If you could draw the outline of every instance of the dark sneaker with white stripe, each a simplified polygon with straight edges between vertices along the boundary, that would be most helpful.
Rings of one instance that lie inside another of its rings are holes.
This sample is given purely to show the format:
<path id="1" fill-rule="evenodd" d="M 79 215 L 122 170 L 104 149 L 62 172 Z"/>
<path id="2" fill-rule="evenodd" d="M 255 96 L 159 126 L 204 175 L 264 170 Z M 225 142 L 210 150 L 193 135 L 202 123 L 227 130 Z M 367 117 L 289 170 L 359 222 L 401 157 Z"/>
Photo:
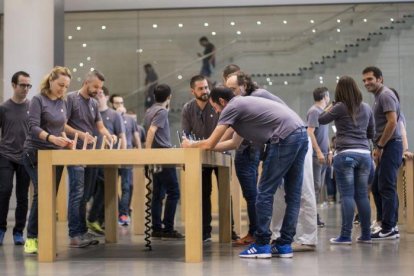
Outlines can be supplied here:
<path id="1" fill-rule="evenodd" d="M 390 231 L 386 232 L 383 230 L 376 232 L 371 234 L 371 239 L 375 241 L 376 240 L 388 240 L 397 239 L 399 234 L 397 234 L 393 229 Z"/>
<path id="2" fill-rule="evenodd" d="M 264 245 L 252 244 L 245 250 L 239 254 L 239 257 L 244 258 L 262 258 L 260 259 L 270 258 L 272 257 L 271 246 L 268 244 Z"/>

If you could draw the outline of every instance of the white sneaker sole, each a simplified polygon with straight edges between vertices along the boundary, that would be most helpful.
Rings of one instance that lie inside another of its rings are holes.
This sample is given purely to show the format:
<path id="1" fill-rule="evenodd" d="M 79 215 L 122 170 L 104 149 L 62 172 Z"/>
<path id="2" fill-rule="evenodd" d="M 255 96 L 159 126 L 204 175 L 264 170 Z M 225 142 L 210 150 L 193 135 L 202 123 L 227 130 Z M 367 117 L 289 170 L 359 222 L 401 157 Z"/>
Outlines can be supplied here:
<path id="1" fill-rule="evenodd" d="M 243 255 L 239 255 L 239 257 L 244 258 L 252 258 L 265 259 L 273 257 L 271 253 L 265 253 L 263 254 L 259 254 Z"/>
<path id="2" fill-rule="evenodd" d="M 285 258 L 291 258 L 293 257 L 293 253 L 288 253 L 286 254 L 272 254 L 272 257 Z"/>

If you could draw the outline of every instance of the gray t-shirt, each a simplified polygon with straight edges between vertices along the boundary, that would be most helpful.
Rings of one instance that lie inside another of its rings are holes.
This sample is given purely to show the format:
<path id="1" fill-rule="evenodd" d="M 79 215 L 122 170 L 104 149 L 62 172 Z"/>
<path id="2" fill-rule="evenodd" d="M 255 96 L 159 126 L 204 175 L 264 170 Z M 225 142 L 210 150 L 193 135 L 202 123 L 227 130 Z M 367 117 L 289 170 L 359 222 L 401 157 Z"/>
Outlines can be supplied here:
<path id="1" fill-rule="evenodd" d="M 24 144 L 26 136 L 28 132 L 28 114 L 30 102 L 31 101 L 27 100 L 25 102 L 18 104 L 10 99 L 0 105 L 0 126 L 1 130 L 0 153 L 1 156 L 13 162 L 17 163 L 21 163 L 21 158 Z"/>
<path id="2" fill-rule="evenodd" d="M 126 137 L 127 143 L 127 148 L 129 149 L 133 148 L 133 140 L 134 134 L 135 132 L 139 132 L 137 123 L 136 122 L 132 117 L 125 114 L 123 114 L 122 117 L 123 123 L 125 130 Z"/>
<path id="3" fill-rule="evenodd" d="M 94 98 L 85 99 L 78 91 L 74 91 L 69 93 L 67 97 L 68 113 L 68 119 L 67 124 L 73 128 L 80 131 L 84 132 L 88 132 L 92 135 L 97 133 L 96 123 L 102 120 L 98 107 L 98 103 Z M 81 149 L 83 146 L 83 141 L 79 138 L 77 144 L 77 149 Z M 67 136 L 71 139 L 75 137 Z M 93 145 L 88 145 L 89 148 Z"/>
<path id="4" fill-rule="evenodd" d="M 378 142 L 383 133 L 385 126 L 387 122 L 386 117 L 386 112 L 396 112 L 397 118 L 399 118 L 400 114 L 400 104 L 394 93 L 387 87 L 383 86 L 375 95 L 375 99 L 374 104 L 372 109 L 374 114 L 375 122 L 375 128 L 376 132 L 374 142 Z M 390 139 L 401 138 L 401 134 L 400 125 L 398 124 L 393 134 Z"/>
<path id="5" fill-rule="evenodd" d="M 110 134 L 116 135 L 118 138 L 121 133 L 125 133 L 125 128 L 121 114 L 120 114 L 114 110 L 109 108 L 104 111 L 101 111 L 100 113 L 104 126 L 106 127 Z M 99 137 L 98 141 L 98 145 L 101 145 L 103 136 L 97 133 L 98 137 Z M 116 149 L 117 145 L 118 144 L 116 144 L 112 146 Z"/>
<path id="6" fill-rule="evenodd" d="M 67 107 L 66 102 L 62 99 L 51 100 L 50 98 L 42 94 L 38 94 L 33 97 L 30 103 L 28 119 L 28 123 L 29 131 L 24 146 L 25 149 L 60 149 L 60 147 L 39 138 L 39 135 L 43 130 L 54 136 L 62 136 L 62 132 L 64 132 L 64 128 L 67 116 Z"/>
<path id="7" fill-rule="evenodd" d="M 287 106 L 283 104 L 258 97 L 245 97 L 237 96 L 230 100 L 221 113 L 219 118 L 218 125 L 229 125 L 242 137 L 246 140 L 250 141 L 257 145 L 262 145 L 270 141 L 276 142 L 280 139 L 284 139 L 297 129 L 304 126 L 303 122 L 297 114 Z"/>
<path id="8" fill-rule="evenodd" d="M 149 126 L 153 125 L 158 128 L 155 134 L 152 146 L 150 147 L 155 148 L 171 148 L 172 146 L 171 144 L 170 129 L 168 117 L 168 110 L 159 104 L 154 104 L 147 110 L 144 119 L 145 123 L 145 127 L 148 133 Z"/>
<path id="9" fill-rule="evenodd" d="M 308 127 L 315 128 L 314 134 L 316 138 L 319 147 L 323 154 L 328 154 L 329 148 L 329 126 L 327 125 L 320 125 L 318 121 L 318 119 L 320 115 L 323 111 L 324 110 L 316 105 L 314 105 L 308 110 L 307 117 L 307 123 Z M 316 151 L 313 151 L 313 156 L 316 156 Z"/>
<path id="10" fill-rule="evenodd" d="M 181 125 L 182 129 L 186 135 L 194 134 L 197 139 L 207 139 L 211 135 L 215 128 L 217 124 L 218 119 L 218 115 L 208 100 L 207 104 L 202 111 L 194 98 L 192 100 L 186 103 L 183 108 L 182 115 Z"/>
<path id="11" fill-rule="evenodd" d="M 261 88 L 259 88 L 257 89 L 251 93 L 251 96 L 259 97 L 268 99 L 269 100 L 274 101 L 279 103 L 287 105 L 286 104 L 282 99 L 281 99 L 277 96 L 266 90 Z"/>
<path id="12" fill-rule="evenodd" d="M 336 138 L 336 151 L 340 152 L 344 150 L 353 149 L 361 149 L 370 150 L 369 139 L 374 138 L 374 120 L 372 111 L 368 104 L 362 103 L 359 108 L 355 117 L 355 123 L 349 114 L 346 105 L 341 102 L 337 102 L 328 112 L 323 112 L 319 117 L 319 123 L 323 125 L 327 124 L 335 120 L 335 125 L 337 129 Z"/>

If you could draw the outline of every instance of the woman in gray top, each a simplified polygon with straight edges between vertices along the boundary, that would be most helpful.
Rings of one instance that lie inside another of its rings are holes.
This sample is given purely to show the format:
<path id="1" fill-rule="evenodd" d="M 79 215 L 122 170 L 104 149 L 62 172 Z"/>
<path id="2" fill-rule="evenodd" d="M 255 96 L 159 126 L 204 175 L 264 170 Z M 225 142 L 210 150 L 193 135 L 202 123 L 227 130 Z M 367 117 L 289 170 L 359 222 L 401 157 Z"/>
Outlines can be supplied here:
<path id="1" fill-rule="evenodd" d="M 342 226 L 340 236 L 330 239 L 331 244 L 352 244 L 351 234 L 353 223 L 354 208 L 355 202 L 357 206 L 361 224 L 361 235 L 356 242 L 371 243 L 370 226 L 370 220 L 371 212 L 368 197 L 368 179 L 371 166 L 371 157 L 368 139 L 374 138 L 374 122 L 371 108 L 365 103 L 362 102 L 362 95 L 354 80 L 350 77 L 342 76 L 339 81 L 335 93 L 335 100 L 336 104 L 330 106 L 319 116 L 319 124 L 327 124 L 334 120 L 337 130 L 336 149 L 337 153 L 334 158 L 333 165 L 341 198 Z"/>
<path id="2" fill-rule="evenodd" d="M 64 97 L 71 80 L 71 74 L 68 68 L 56 66 L 43 80 L 40 87 L 41 92 L 32 98 L 29 109 L 28 122 L 29 131 L 24 145 L 23 158 L 23 164 L 31 179 L 34 187 L 34 193 L 27 229 L 27 239 L 24 247 L 25 253 L 33 254 L 37 253 L 38 245 L 37 246 L 38 224 L 38 163 L 37 154 L 38 150 L 47 149 L 61 149 L 71 145 L 72 141 L 62 135 L 67 118 L 67 109 Z M 59 183 L 63 168 L 62 166 L 57 166 L 56 173 L 56 183 Z"/>

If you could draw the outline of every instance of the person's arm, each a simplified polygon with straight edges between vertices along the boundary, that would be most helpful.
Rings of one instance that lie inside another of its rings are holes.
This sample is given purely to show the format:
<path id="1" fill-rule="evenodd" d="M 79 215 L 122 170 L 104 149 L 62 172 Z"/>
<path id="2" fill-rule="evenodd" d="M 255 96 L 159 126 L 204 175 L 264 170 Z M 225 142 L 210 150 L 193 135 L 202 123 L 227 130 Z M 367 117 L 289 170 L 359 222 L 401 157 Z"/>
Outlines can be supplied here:
<path id="1" fill-rule="evenodd" d="M 137 130 L 133 132 L 133 143 L 136 148 L 141 149 L 142 147 L 140 136 L 139 132 Z"/>
<path id="2" fill-rule="evenodd" d="M 325 157 L 320 148 L 317 142 L 317 140 L 315 134 L 314 135 L 315 128 L 312 127 L 308 127 L 307 130 L 307 132 L 311 140 L 312 146 L 314 151 L 316 152 L 319 163 L 324 164 L 325 162 Z"/>
<path id="3" fill-rule="evenodd" d="M 378 141 L 377 140 L 376 146 L 377 146 L 374 150 L 373 154 L 374 158 L 377 162 L 380 161 L 382 154 L 383 148 L 388 142 L 392 136 L 396 128 L 398 123 L 397 120 L 397 113 L 393 111 L 390 111 L 385 113 L 387 122 L 384 128 L 384 129 L 383 133 Z"/>
<path id="4" fill-rule="evenodd" d="M 79 130 L 77 130 L 66 124 L 65 125 L 64 130 L 66 134 L 72 136 L 70 137 L 74 137 L 77 132 L 78 134 L 78 138 L 82 140 L 83 142 L 87 137 L 88 141 L 88 144 L 93 143 L 93 140 L 94 138 L 90 133 L 86 132 L 86 133 Z"/>
<path id="5" fill-rule="evenodd" d="M 403 148 L 403 158 L 408 159 L 413 159 L 414 155 L 413 153 L 409 151 L 409 149 L 407 135 L 406 129 L 404 124 L 403 121 L 400 121 L 401 132 Z"/>
<path id="6" fill-rule="evenodd" d="M 197 141 L 191 141 L 185 138 L 183 139 L 182 146 L 184 148 L 200 148 L 210 150 L 215 150 L 216 145 L 217 145 L 229 126 L 227 125 L 217 125 L 213 132 L 208 139 Z M 148 140 L 148 134 L 147 136 L 147 142 Z"/>
<path id="7" fill-rule="evenodd" d="M 220 142 L 222 142 L 228 140 L 232 138 L 234 133 L 235 133 L 233 129 L 230 127 L 229 127 L 224 134 L 220 140 Z"/>
<path id="8" fill-rule="evenodd" d="M 96 126 L 98 130 L 99 133 L 107 138 L 109 142 L 117 143 L 117 136 L 115 135 L 111 135 L 110 133 L 104 125 L 103 121 L 101 120 L 96 122 Z"/>
<path id="9" fill-rule="evenodd" d="M 243 138 L 236 133 L 234 131 L 232 138 L 227 140 L 220 140 L 220 142 L 215 146 L 214 151 L 220 151 L 220 152 L 237 149 L 239 147 L 243 140 Z"/>
<path id="10" fill-rule="evenodd" d="M 152 148 L 152 145 L 154 140 L 155 134 L 158 128 L 157 126 L 153 125 L 151 125 L 147 132 L 146 143 L 145 142 L 147 150 L 148 149 Z"/>

